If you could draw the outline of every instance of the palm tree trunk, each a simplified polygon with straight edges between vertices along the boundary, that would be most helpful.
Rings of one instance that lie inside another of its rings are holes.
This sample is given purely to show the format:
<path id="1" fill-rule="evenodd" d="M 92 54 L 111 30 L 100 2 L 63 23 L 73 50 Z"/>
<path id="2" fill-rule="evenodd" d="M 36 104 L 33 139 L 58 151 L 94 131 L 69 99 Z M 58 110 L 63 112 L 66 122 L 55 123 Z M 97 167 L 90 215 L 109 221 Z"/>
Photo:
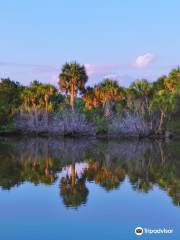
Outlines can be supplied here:
<path id="1" fill-rule="evenodd" d="M 48 126 L 48 110 L 49 100 L 49 96 L 47 93 L 44 97 L 45 105 L 45 125 Z"/>
<path id="2" fill-rule="evenodd" d="M 35 120 L 34 125 L 35 123 L 35 129 L 37 127 L 38 123 L 38 118 L 37 111 L 36 104 L 34 99 L 32 99 L 33 110 L 34 112 Z"/>
<path id="3" fill-rule="evenodd" d="M 48 112 L 48 108 L 49 100 L 49 96 L 47 95 L 44 96 L 45 105 L 46 113 Z"/>
<path id="4" fill-rule="evenodd" d="M 71 88 L 70 97 L 70 105 L 71 107 L 73 113 L 74 111 L 74 101 L 75 93 L 74 88 L 74 84 L 71 84 Z"/>

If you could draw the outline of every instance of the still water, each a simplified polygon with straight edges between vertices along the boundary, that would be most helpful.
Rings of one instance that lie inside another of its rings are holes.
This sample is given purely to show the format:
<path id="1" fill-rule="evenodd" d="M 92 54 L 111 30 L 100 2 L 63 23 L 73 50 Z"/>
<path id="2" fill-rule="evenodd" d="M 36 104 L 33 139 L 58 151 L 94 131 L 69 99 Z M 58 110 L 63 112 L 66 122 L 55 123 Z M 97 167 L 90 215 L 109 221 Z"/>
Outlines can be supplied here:
<path id="1" fill-rule="evenodd" d="M 66 240 L 72 239 L 76 240 L 113 240 L 120 239 L 124 240 L 143 239 L 180 239 L 180 142 L 174 141 L 165 142 L 161 141 L 135 141 L 83 139 L 34 139 L 0 138 L 0 240 L 55 240 L 59 239 Z M 139 226 L 143 228 L 156 229 L 162 228 L 173 229 L 173 234 L 144 234 L 140 236 L 135 236 L 134 229 Z"/>

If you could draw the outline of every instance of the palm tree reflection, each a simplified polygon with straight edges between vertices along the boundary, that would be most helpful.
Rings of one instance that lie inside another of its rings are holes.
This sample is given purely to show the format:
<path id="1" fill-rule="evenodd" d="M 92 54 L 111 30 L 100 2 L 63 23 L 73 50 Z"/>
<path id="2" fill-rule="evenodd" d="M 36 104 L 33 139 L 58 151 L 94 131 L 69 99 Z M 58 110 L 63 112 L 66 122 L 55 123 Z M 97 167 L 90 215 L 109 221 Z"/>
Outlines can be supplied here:
<path id="1" fill-rule="evenodd" d="M 93 181 L 98 184 L 99 184 L 108 191 L 119 187 L 120 183 L 124 180 L 125 176 L 125 171 L 122 169 L 121 168 L 111 169 L 106 166 L 101 165 L 99 162 L 94 162 L 96 163 L 90 162 L 88 163 L 88 167 L 85 169 L 84 174 L 88 181 Z"/>
<path id="2" fill-rule="evenodd" d="M 51 185 L 58 181 L 59 185 L 60 196 L 65 206 L 70 207 L 77 208 L 82 205 L 87 203 L 89 191 L 86 184 L 92 182 L 99 185 L 108 192 L 118 188 L 127 176 L 133 189 L 139 192 L 148 193 L 156 184 L 172 198 L 174 204 L 180 206 L 180 152 L 179 147 L 180 143 L 176 142 L 168 143 L 163 142 L 137 141 L 122 141 L 78 140 L 60 140 L 32 139 L 24 140 L 2 139 L 0 142 L 0 185 L 3 190 L 8 189 L 8 190 L 25 182 L 30 182 L 36 185 L 41 184 Z M 85 164 L 78 173 L 79 163 L 85 162 Z M 66 175 L 60 174 L 65 169 L 66 169 Z"/>
<path id="3" fill-rule="evenodd" d="M 60 183 L 60 196 L 62 197 L 64 205 L 68 207 L 74 207 L 76 208 L 82 204 L 85 204 L 87 201 L 88 194 L 89 192 L 86 186 L 86 179 L 84 175 L 79 176 L 76 171 L 76 166 L 74 162 L 71 166 L 70 173 L 71 174 L 66 174 L 66 176 L 61 178 Z"/>

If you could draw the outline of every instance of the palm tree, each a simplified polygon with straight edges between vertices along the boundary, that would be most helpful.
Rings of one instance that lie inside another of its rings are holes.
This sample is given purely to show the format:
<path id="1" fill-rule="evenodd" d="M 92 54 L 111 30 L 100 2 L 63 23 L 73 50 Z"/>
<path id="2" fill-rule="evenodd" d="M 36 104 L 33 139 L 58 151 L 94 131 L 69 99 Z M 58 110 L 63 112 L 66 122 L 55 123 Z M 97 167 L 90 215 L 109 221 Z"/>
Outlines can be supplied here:
<path id="1" fill-rule="evenodd" d="M 25 108 L 30 107 L 32 106 L 34 111 L 35 111 L 39 101 L 40 95 L 38 89 L 40 85 L 40 83 L 38 81 L 34 80 L 30 85 L 30 86 L 25 88 L 21 95 L 24 105 L 25 103 Z"/>
<path id="2" fill-rule="evenodd" d="M 62 68 L 62 70 L 59 76 L 59 84 L 61 91 L 65 92 L 70 95 L 70 104 L 73 112 L 74 110 L 74 99 L 78 91 L 83 91 L 86 83 L 88 79 L 84 65 L 81 65 L 76 62 L 72 62 L 70 63 L 66 63 Z"/>
<path id="3" fill-rule="evenodd" d="M 158 91 L 154 94 L 153 99 L 151 105 L 154 110 L 158 109 L 160 111 L 159 126 L 158 125 L 157 133 L 163 133 L 165 129 L 165 121 L 169 115 L 166 113 L 174 111 L 176 108 L 176 104 L 174 96 L 168 91 L 163 89 Z"/>
<path id="4" fill-rule="evenodd" d="M 172 94 L 176 94 L 178 93 L 179 95 L 180 91 L 180 67 L 179 67 L 175 69 L 174 69 L 170 72 L 168 76 L 165 80 L 165 85 L 166 89 L 172 93 Z"/>
<path id="5" fill-rule="evenodd" d="M 116 100 L 121 100 L 125 97 L 123 97 L 123 93 L 122 88 L 120 88 L 117 81 L 114 81 L 110 79 L 105 79 L 105 80 L 96 86 L 95 85 L 94 92 L 96 97 L 102 104 L 104 108 L 104 113 L 107 118 L 111 113 L 111 110 L 112 106 Z"/>
<path id="6" fill-rule="evenodd" d="M 140 106 L 138 107 L 141 113 L 149 112 L 150 110 L 150 98 L 152 97 L 153 89 L 153 85 L 146 80 L 147 79 L 141 79 L 143 80 L 138 80 L 134 82 L 131 84 L 129 89 L 130 89 L 131 94 L 130 94 L 132 98 L 131 97 L 131 101 L 135 102 L 133 104 L 133 105 L 136 104 L 136 105 L 140 104 Z"/>
<path id="7" fill-rule="evenodd" d="M 57 94 L 57 90 L 53 85 L 49 84 L 44 84 L 40 83 L 37 81 L 33 81 L 30 85 L 29 87 L 25 88 L 23 92 L 22 93 L 22 98 L 25 105 L 25 108 L 30 107 L 32 106 L 34 111 L 36 111 L 37 106 L 43 108 L 45 107 L 46 111 L 47 112 L 48 112 L 49 100 L 51 96 L 55 96 Z"/>
<path id="8" fill-rule="evenodd" d="M 45 103 L 45 108 L 47 113 L 48 111 L 49 101 L 50 97 L 56 94 L 57 92 L 57 90 L 53 85 L 49 84 L 41 84 L 40 88 L 39 86 L 39 91 L 42 96 Z"/>
<path id="9" fill-rule="evenodd" d="M 100 102 L 98 100 L 96 95 L 95 94 L 95 88 L 91 87 L 87 87 L 83 95 L 83 99 L 85 103 L 85 107 L 89 109 L 93 109 L 91 108 L 96 107 L 98 106 Z"/>

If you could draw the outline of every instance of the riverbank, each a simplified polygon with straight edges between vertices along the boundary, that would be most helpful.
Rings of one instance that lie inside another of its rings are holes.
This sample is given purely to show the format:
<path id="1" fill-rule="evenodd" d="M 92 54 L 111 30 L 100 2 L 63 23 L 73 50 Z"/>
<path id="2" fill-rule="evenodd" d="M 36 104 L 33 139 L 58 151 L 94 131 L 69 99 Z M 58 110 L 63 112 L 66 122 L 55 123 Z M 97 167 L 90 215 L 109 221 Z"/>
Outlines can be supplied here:
<path id="1" fill-rule="evenodd" d="M 56 137 L 76 137 L 78 138 L 90 136 L 98 138 L 122 138 L 120 139 L 134 138 L 138 139 L 143 138 L 155 139 L 172 138 L 180 139 L 180 118 L 176 118 L 168 122 L 167 121 L 167 125 L 166 130 L 160 133 L 157 133 L 156 129 L 152 127 L 152 122 L 146 122 L 143 118 L 139 117 L 135 117 L 131 115 L 127 115 L 125 118 L 121 117 L 115 118 L 109 121 L 103 118 L 99 121 L 89 121 L 84 114 L 76 113 L 72 113 L 57 115 L 48 115 L 43 112 L 39 112 L 37 116 L 30 114 L 21 116 L 20 118 L 14 120 L 14 121 L 2 126 L 0 126 L 0 136 L 25 136 Z"/>
<path id="2" fill-rule="evenodd" d="M 88 137 L 100 139 L 169 139 L 171 138 L 176 139 L 180 139 L 180 133 L 173 133 L 168 131 L 164 134 L 153 134 L 148 136 L 144 136 L 136 134 L 133 135 L 111 134 L 112 135 L 103 133 L 85 135 L 85 134 L 72 133 L 66 134 L 61 134 L 55 133 L 57 134 L 46 132 L 37 133 L 29 132 L 22 132 L 14 128 L 8 129 L 10 128 L 3 128 L 5 129 L 0 129 L 0 136 L 13 137 L 46 137 L 66 137 L 81 138 Z"/>

